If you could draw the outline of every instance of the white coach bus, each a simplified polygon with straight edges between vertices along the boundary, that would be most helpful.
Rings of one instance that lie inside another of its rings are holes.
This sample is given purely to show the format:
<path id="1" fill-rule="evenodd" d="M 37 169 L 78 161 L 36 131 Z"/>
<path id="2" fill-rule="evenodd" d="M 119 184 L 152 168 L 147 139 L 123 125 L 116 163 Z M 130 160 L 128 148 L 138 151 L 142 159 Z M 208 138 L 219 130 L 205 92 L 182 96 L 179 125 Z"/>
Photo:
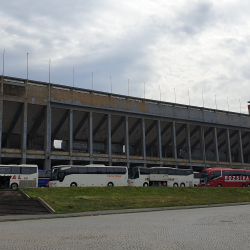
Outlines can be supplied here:
<path id="1" fill-rule="evenodd" d="M 194 185 L 194 179 L 193 170 L 189 169 L 183 169 L 164 167 L 152 167 L 148 168 L 140 167 L 133 167 L 129 169 L 129 186 L 157 186 L 180 187 L 193 187 Z"/>
<path id="2" fill-rule="evenodd" d="M 91 165 L 81 166 L 73 165 L 69 165 L 53 166 L 52 171 L 51 178 L 49 184 L 50 187 L 78 187 L 101 186 L 128 186 L 128 172 L 127 167 L 123 166 L 114 166 L 96 165 Z"/>
<path id="3" fill-rule="evenodd" d="M 14 189 L 20 187 L 37 187 L 38 185 L 38 166 L 36 165 L 22 164 L 20 165 L 0 165 L 0 187 L 3 188 L 10 188 Z"/>

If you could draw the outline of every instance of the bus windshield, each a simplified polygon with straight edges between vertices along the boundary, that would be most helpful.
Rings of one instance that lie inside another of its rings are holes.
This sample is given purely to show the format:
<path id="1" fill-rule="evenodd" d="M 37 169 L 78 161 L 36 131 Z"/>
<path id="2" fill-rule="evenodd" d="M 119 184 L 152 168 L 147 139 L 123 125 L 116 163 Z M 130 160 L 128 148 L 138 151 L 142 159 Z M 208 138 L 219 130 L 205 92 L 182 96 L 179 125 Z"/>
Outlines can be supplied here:
<path id="1" fill-rule="evenodd" d="M 207 182 L 208 182 L 208 177 L 209 179 L 208 172 L 202 172 L 200 178 L 200 182 L 204 183 Z"/>
<path id="2" fill-rule="evenodd" d="M 58 168 L 54 168 L 52 171 L 50 180 L 53 181 L 54 180 L 58 180 L 58 174 L 59 170 L 58 172 L 59 169 Z"/>

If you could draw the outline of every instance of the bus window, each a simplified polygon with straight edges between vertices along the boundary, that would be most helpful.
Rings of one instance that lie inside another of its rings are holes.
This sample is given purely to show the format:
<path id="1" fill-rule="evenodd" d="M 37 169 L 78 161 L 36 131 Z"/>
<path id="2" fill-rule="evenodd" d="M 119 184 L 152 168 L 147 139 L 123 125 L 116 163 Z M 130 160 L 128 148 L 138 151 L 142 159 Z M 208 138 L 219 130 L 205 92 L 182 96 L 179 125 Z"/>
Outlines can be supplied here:
<path id="1" fill-rule="evenodd" d="M 246 176 L 245 171 L 239 171 L 239 176 L 245 176 L 245 174 Z"/>
<path id="2" fill-rule="evenodd" d="M 143 175 L 149 175 L 150 173 L 150 169 L 141 168 L 140 170 L 140 174 Z"/>
<path id="3" fill-rule="evenodd" d="M 238 176 L 239 175 L 239 171 L 231 171 L 231 175 L 234 176 Z"/>
<path id="4" fill-rule="evenodd" d="M 126 174 L 126 168 L 114 168 L 114 174 Z"/>
<path id="5" fill-rule="evenodd" d="M 169 174 L 167 175 L 176 175 L 176 170 L 172 169 L 168 169 L 167 173 Z"/>
<path id="6" fill-rule="evenodd" d="M 222 173 L 223 176 L 231 176 L 231 171 L 225 170 L 223 170 Z"/>
<path id="7" fill-rule="evenodd" d="M 186 175 L 185 170 L 181 170 L 177 169 L 177 171 L 176 169 L 177 175 Z"/>
<path id="8" fill-rule="evenodd" d="M 87 167 L 79 167 L 78 169 L 78 173 L 81 174 L 87 174 L 88 172 L 88 171 Z"/>
<path id="9" fill-rule="evenodd" d="M 221 171 L 214 171 L 216 172 L 211 172 L 211 175 L 210 180 L 212 180 L 221 176 Z"/>
<path id="10" fill-rule="evenodd" d="M 188 175 L 193 174 L 193 170 L 185 170 L 187 176 Z M 198 176 L 195 178 L 200 178 Z M 199 173 L 198 174 L 199 176 Z"/>
<path id="11" fill-rule="evenodd" d="M 37 172 L 37 168 L 33 167 L 22 167 L 21 170 L 21 174 L 32 174 Z"/>
<path id="12" fill-rule="evenodd" d="M 21 174 L 21 172 L 20 167 L 12 167 L 12 169 L 11 173 L 14 174 Z"/>
<path id="13" fill-rule="evenodd" d="M 88 174 L 96 174 L 97 172 L 97 167 L 88 167 Z"/>
<path id="14" fill-rule="evenodd" d="M 113 174 L 114 172 L 114 171 L 113 167 L 107 167 L 106 172 L 107 170 L 107 174 Z"/>
<path id="15" fill-rule="evenodd" d="M 201 173 L 194 173 L 194 178 L 199 178 L 199 174 Z"/>
<path id="16" fill-rule="evenodd" d="M 11 174 L 11 167 L 2 167 L 0 168 L 0 172 L 1 176 L 3 174 Z"/>
<path id="17" fill-rule="evenodd" d="M 97 173 L 100 174 L 106 174 L 107 172 L 106 168 L 104 167 L 97 167 Z"/>

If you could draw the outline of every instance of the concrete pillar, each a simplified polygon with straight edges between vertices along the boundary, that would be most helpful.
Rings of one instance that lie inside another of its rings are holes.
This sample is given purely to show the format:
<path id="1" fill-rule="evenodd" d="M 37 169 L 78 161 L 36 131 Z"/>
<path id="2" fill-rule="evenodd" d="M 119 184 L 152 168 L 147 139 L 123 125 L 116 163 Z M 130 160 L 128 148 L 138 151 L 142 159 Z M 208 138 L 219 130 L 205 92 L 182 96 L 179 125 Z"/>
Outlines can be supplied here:
<path id="1" fill-rule="evenodd" d="M 238 157 L 239 161 L 242 165 L 243 166 L 244 166 L 244 162 L 243 153 L 242 143 L 241 130 L 239 130 L 238 133 L 237 137 L 238 135 Z"/>
<path id="2" fill-rule="evenodd" d="M 3 100 L 0 100 L 0 165 L 1 163 L 1 153 L 2 139 L 2 127 L 3 113 Z"/>
<path id="3" fill-rule="evenodd" d="M 92 112 L 89 112 L 89 120 L 88 118 L 89 126 L 89 133 L 88 144 L 88 148 L 89 154 L 92 159 L 93 155 L 93 116 Z M 93 164 L 93 160 L 90 160 L 90 164 Z"/>
<path id="4" fill-rule="evenodd" d="M 69 149 L 70 161 L 70 165 L 73 165 L 73 159 L 72 161 L 73 151 L 73 109 L 70 109 L 69 112 L 69 116 L 68 123 L 69 121 L 68 132 L 69 130 L 68 135 L 69 138 L 68 139 L 69 144 L 68 142 Z"/>
<path id="5" fill-rule="evenodd" d="M 47 106 L 45 116 L 45 125 L 44 132 L 45 130 L 44 139 L 44 147 L 45 153 L 44 170 L 50 170 L 51 168 L 51 161 L 50 157 L 51 153 L 51 127 L 52 109 L 50 103 Z"/>
<path id="6" fill-rule="evenodd" d="M 201 125 L 200 130 L 200 145 L 201 157 L 204 164 L 206 164 L 206 153 L 205 144 L 204 133 L 204 129 L 203 125 Z"/>
<path id="7" fill-rule="evenodd" d="M 26 164 L 26 158 L 27 142 L 27 114 L 28 110 L 27 109 L 28 105 L 26 102 L 23 104 L 22 117 L 22 123 L 21 140 L 21 149 L 22 153 L 21 153 L 22 155 L 21 164 Z"/>
<path id="8" fill-rule="evenodd" d="M 176 131 L 175 122 L 173 122 L 172 125 L 172 147 L 173 157 L 175 160 L 176 163 L 177 161 L 177 153 L 176 138 Z"/>
<path id="9" fill-rule="evenodd" d="M 218 128 L 214 127 L 213 131 L 213 135 L 214 139 L 213 137 L 214 151 L 215 160 L 217 163 L 218 166 L 219 164 L 219 157 L 218 146 L 217 133 L 217 129 Z"/>
<path id="10" fill-rule="evenodd" d="M 125 144 L 125 154 L 127 159 L 129 159 L 129 133 L 128 120 L 128 116 L 126 116 L 124 120 L 125 121 L 124 124 L 125 122 L 124 126 L 124 130 Z"/>
<path id="11" fill-rule="evenodd" d="M 192 161 L 191 156 L 191 146 L 190 131 L 190 127 L 188 123 L 186 126 L 186 141 L 187 153 L 189 162 L 190 162 Z"/>
<path id="12" fill-rule="evenodd" d="M 162 160 L 162 151 L 161 136 L 161 124 L 159 119 L 157 122 L 157 140 L 158 152 L 158 156 L 160 160 L 161 162 Z"/>
<path id="13" fill-rule="evenodd" d="M 227 129 L 226 129 L 226 140 L 227 154 L 227 160 L 230 164 L 231 167 L 232 164 L 231 149 L 231 145 L 230 140 L 229 130 Z"/>
<path id="14" fill-rule="evenodd" d="M 141 149 L 143 160 L 146 160 L 146 147 L 145 132 L 145 120 L 143 117 L 141 120 Z"/>
<path id="15" fill-rule="evenodd" d="M 109 162 L 113 163 L 112 162 L 112 145 L 111 130 L 111 114 L 108 114 L 107 125 L 107 138 L 106 153 L 108 154 L 109 158 Z"/>

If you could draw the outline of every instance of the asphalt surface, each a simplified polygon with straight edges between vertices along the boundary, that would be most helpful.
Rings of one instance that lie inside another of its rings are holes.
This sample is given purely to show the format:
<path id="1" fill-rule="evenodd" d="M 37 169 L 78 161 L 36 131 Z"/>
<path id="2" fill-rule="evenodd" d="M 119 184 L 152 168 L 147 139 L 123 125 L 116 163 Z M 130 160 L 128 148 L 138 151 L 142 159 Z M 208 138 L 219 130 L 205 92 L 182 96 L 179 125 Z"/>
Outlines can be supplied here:
<path id="1" fill-rule="evenodd" d="M 177 208 L 167 208 L 163 211 L 141 210 L 98 211 L 98 212 L 61 215 L 54 215 L 56 214 L 28 217 L 25 215 L 19 217 L 13 216 L 7 221 L 3 219 L 7 216 L 0 217 L 1 221 L 0 226 L 0 249 L 117 249 L 147 249 L 196 250 L 218 249 L 223 250 L 234 249 L 241 250 L 250 249 L 249 225 L 250 223 L 250 204 L 242 205 L 229 204 L 226 206 L 187 207 Z"/>

